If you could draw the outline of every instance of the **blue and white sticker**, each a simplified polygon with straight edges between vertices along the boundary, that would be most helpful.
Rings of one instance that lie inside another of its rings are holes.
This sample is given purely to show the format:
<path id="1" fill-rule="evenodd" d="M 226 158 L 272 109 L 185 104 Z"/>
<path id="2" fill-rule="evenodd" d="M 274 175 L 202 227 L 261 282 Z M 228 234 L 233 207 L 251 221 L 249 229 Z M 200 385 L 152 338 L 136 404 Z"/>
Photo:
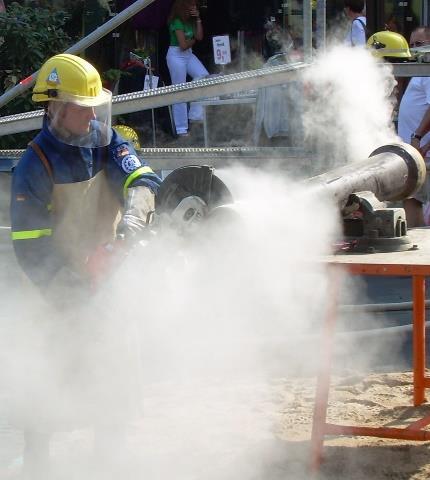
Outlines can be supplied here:
<path id="1" fill-rule="evenodd" d="M 56 68 L 54 68 L 50 73 L 47 79 L 47 82 L 51 83 L 60 84 L 60 81 L 58 73 Z"/>
<path id="2" fill-rule="evenodd" d="M 122 168 L 126 173 L 130 173 L 134 171 L 142 165 L 140 161 L 136 155 L 129 154 L 131 155 L 126 155 L 122 160 Z"/>

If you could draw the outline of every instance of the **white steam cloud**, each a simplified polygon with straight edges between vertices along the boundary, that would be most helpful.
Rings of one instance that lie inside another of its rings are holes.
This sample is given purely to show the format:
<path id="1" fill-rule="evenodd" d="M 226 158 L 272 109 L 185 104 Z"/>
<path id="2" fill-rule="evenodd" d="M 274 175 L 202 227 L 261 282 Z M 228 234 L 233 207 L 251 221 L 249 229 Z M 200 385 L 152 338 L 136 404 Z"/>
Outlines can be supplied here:
<path id="1" fill-rule="evenodd" d="M 394 89 L 396 84 L 390 64 L 377 61 L 366 49 L 337 46 L 328 50 L 326 54 L 318 56 L 314 65 L 305 72 L 304 79 L 307 90 L 304 124 L 308 138 L 318 149 L 320 160 L 326 159 L 329 166 L 336 166 L 366 158 L 376 148 L 385 144 L 399 142 L 393 125 Z"/>
<path id="2" fill-rule="evenodd" d="M 324 202 L 317 203 L 303 194 L 303 189 L 281 177 L 242 168 L 221 172 L 237 201 L 233 209 L 240 215 L 239 223 L 194 234 L 193 239 L 184 242 L 167 231 L 154 242 L 134 251 L 119 273 L 120 284 L 115 287 L 115 300 L 127 297 L 127 317 L 138 323 L 142 337 L 144 413 L 150 422 L 143 420 L 142 428 L 140 468 L 151 478 L 167 478 L 172 467 L 157 457 L 159 448 L 169 452 L 176 478 L 204 477 L 209 478 L 263 478 L 263 471 L 280 451 L 267 448 L 276 444 L 273 432 L 276 407 L 269 385 L 271 378 L 293 372 L 298 374 L 308 369 L 307 355 L 293 339 L 312 330 L 318 332 L 325 303 L 326 284 L 323 264 L 316 266 L 316 259 L 326 253 L 336 231 L 336 217 Z M 131 293 L 137 289 L 143 293 L 135 297 Z M 308 228 L 311 219 L 313 235 Z M 142 299 L 147 299 L 144 309 Z"/>
<path id="3" fill-rule="evenodd" d="M 2 405 L 13 396 L 7 385 L 18 385 L 23 406 L 20 418 L 7 417 L 4 407 L 0 409 L 0 432 L 2 469 L 19 454 L 22 443 L 20 431 L 30 419 L 39 422 L 30 392 L 38 388 L 45 413 L 53 417 L 75 407 L 79 411 L 83 398 L 104 399 L 91 405 L 93 416 L 81 428 L 54 435 L 51 453 L 56 478 L 110 479 L 112 465 L 121 467 L 121 478 L 154 480 L 179 479 L 250 479 L 307 478 L 305 463 L 291 462 L 293 447 L 276 440 L 281 402 L 272 387 L 280 377 L 314 373 L 318 361 L 317 344 L 304 341 L 305 334 L 320 332 L 327 300 L 327 279 L 324 265 L 320 260 L 340 236 L 336 209 L 324 199 L 307 196 L 303 186 L 285 178 L 285 173 L 235 167 L 218 173 L 230 189 L 236 202 L 232 208 L 241 219 L 218 228 L 208 227 L 184 237 L 173 230 L 161 230 L 145 246 L 137 245 L 89 306 L 79 309 L 67 318 L 55 318 L 60 328 L 45 346 L 38 327 L 47 321 L 33 307 L 17 309 L 16 296 L 10 297 L 1 319 L 2 345 Z M 304 80 L 311 85 L 309 105 L 305 114 L 305 125 L 318 151 L 335 165 L 367 157 L 374 148 L 396 139 L 390 124 L 390 109 L 387 95 L 394 84 L 387 68 L 378 66 L 365 51 L 337 49 L 320 58 Z M 93 460 L 91 424 L 98 423 L 99 449 L 97 463 Z M 94 370 L 92 388 L 75 389 L 73 385 L 85 385 Z M 118 423 L 126 424 L 133 419 L 126 432 L 113 431 Z M 142 420 L 135 416 L 134 407 L 144 407 Z M 40 379 L 30 374 L 38 370 Z"/>

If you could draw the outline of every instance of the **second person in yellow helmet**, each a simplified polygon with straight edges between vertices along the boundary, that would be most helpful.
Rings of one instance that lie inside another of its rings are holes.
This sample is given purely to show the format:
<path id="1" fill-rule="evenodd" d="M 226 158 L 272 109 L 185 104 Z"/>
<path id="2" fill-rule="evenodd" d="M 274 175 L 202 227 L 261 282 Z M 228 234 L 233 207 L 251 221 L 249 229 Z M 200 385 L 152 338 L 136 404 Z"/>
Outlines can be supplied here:
<path id="1" fill-rule="evenodd" d="M 124 125 L 116 125 L 113 127 L 116 132 L 126 140 L 132 143 L 132 144 L 136 150 L 139 150 L 141 147 L 138 134 L 137 133 L 134 129 L 128 126 Z"/>
<path id="2" fill-rule="evenodd" d="M 374 57 L 384 59 L 388 61 L 396 62 L 407 61 L 411 59 L 411 55 L 407 41 L 400 33 L 385 30 L 383 31 L 377 32 L 370 36 L 367 42 L 367 46 Z"/>
<path id="3" fill-rule="evenodd" d="M 147 229 L 154 206 L 154 198 L 161 181 L 148 164 L 138 157 L 132 145 L 111 128 L 111 92 L 103 89 L 98 72 L 90 63 L 74 55 L 62 54 L 49 58 L 40 69 L 33 92 L 33 100 L 45 108 L 43 126 L 18 163 L 13 174 L 11 193 L 11 227 L 14 250 L 20 266 L 42 299 L 48 300 L 41 314 L 29 319 L 30 329 L 35 328 L 41 341 L 34 345 L 29 343 L 26 354 L 33 360 L 24 374 L 25 383 L 15 404 L 21 407 L 20 417 L 25 419 L 24 478 L 46 480 L 49 476 L 49 439 L 52 432 L 83 426 L 95 426 L 98 449 L 109 461 L 111 454 L 124 444 L 124 426 L 132 412 L 138 411 L 136 384 L 130 377 L 131 366 L 120 347 L 127 329 L 125 312 L 121 312 L 121 326 L 117 330 L 118 318 L 109 319 L 90 308 L 92 271 L 89 267 L 90 260 L 100 245 L 114 244 L 117 238 L 133 239 Z M 106 343 L 113 342 L 114 348 L 104 347 L 108 331 L 113 331 Z M 140 290 L 132 288 L 130 292 L 141 296 Z"/>

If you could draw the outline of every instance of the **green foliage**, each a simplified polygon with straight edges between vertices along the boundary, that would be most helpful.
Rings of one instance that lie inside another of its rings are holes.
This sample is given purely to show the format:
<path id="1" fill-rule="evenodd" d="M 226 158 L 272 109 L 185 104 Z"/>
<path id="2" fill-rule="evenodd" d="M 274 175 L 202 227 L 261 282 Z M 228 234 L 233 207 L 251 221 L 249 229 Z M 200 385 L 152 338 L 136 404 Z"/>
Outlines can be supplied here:
<path id="1" fill-rule="evenodd" d="M 152 49 L 138 48 L 137 48 L 133 50 L 133 53 L 137 55 L 141 58 L 143 59 L 150 56 L 153 52 Z"/>
<path id="2" fill-rule="evenodd" d="M 114 90 L 115 86 L 122 76 L 129 76 L 130 74 L 119 69 L 112 68 L 102 72 L 101 77 L 102 83 L 104 87 L 112 91 Z"/>
<path id="3" fill-rule="evenodd" d="M 105 71 L 101 74 L 101 76 L 103 83 L 114 83 L 119 80 L 121 76 L 125 75 L 126 73 L 119 69 L 116 69 L 112 68 Z"/>
<path id="4" fill-rule="evenodd" d="M 68 15 L 62 11 L 24 6 L 15 2 L 7 6 L 7 11 L 0 13 L 0 35 L 3 40 L 0 39 L 0 94 L 39 69 L 45 60 L 57 53 L 64 51 L 71 43 L 71 39 L 65 32 L 63 28 Z M 13 100 L 1 108 L 1 116 L 32 110 L 36 107 L 31 101 L 31 93 L 27 93 Z M 18 146 L 14 141 L 14 137 L 0 137 L 0 148 L 13 148 L 22 147 L 22 139 Z M 22 135 L 16 137 L 17 142 Z"/>
<path id="5" fill-rule="evenodd" d="M 63 29 L 67 17 L 64 11 L 53 11 L 45 9 L 22 6 L 14 2 L 8 7 L 7 11 L 0 14 L 1 34 L 3 42 L 0 48 L 1 69 L 2 73 L 7 69 L 20 76 L 26 77 L 41 66 L 43 62 L 53 54 L 64 51 L 70 43 L 70 39 Z"/>

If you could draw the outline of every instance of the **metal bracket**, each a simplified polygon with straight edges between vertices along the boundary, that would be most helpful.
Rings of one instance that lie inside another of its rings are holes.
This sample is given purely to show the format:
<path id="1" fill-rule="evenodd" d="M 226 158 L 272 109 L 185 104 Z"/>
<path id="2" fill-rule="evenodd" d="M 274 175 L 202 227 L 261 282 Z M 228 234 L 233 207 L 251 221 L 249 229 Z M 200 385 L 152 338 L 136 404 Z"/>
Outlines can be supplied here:
<path id="1" fill-rule="evenodd" d="M 387 208 L 385 203 L 379 201 L 372 192 L 358 192 L 350 195 L 348 202 L 351 212 L 344 220 L 344 233 L 347 238 L 356 240 L 352 252 L 379 252 L 402 251 L 408 250 L 413 247 L 407 233 L 407 226 L 405 212 L 403 208 Z"/>

